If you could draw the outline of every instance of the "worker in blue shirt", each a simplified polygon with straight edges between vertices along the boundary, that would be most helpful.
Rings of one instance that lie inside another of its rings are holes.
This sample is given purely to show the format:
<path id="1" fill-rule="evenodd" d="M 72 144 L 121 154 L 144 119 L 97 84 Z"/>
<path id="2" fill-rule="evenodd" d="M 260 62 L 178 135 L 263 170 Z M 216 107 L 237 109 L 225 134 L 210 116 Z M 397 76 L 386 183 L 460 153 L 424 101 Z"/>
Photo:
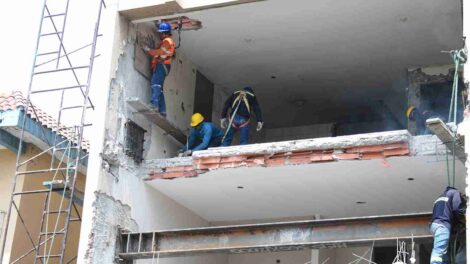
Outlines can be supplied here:
<path id="1" fill-rule="evenodd" d="M 227 146 L 231 145 L 234 133 L 238 130 L 240 133 L 240 145 L 244 145 L 249 143 L 249 136 L 251 111 L 253 111 L 255 115 L 257 123 L 256 131 L 260 131 L 263 126 L 262 114 L 256 97 L 252 88 L 248 86 L 243 89 L 244 90 L 234 92 L 225 102 L 222 112 L 220 121 L 222 129 L 227 129 L 226 134 L 222 143 L 223 146 Z M 230 107 L 231 108 L 229 119 L 227 121 L 227 113 Z"/>
<path id="2" fill-rule="evenodd" d="M 430 228 L 434 238 L 434 243 L 431 255 L 431 264 L 445 264 L 449 263 L 448 247 L 451 233 L 453 228 L 457 225 L 464 219 L 466 207 L 466 199 L 458 190 L 452 187 L 447 187 L 445 191 L 434 203 L 432 220 Z"/>
<path id="3" fill-rule="evenodd" d="M 217 147 L 221 145 L 221 141 L 224 135 L 223 131 L 216 127 L 213 123 L 209 122 L 204 122 L 204 117 L 200 113 L 196 113 L 192 115 L 191 122 L 191 129 L 187 145 L 180 150 L 183 154 L 183 156 L 190 156 L 195 151 L 204 150 L 210 147 Z M 201 142 L 195 146 L 197 140 Z"/>

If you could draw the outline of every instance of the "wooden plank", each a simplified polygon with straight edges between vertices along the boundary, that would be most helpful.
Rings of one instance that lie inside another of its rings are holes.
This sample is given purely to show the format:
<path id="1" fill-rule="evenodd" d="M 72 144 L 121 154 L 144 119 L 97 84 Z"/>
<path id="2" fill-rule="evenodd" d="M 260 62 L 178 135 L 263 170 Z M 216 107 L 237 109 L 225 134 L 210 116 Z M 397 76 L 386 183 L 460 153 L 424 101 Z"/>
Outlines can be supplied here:
<path id="1" fill-rule="evenodd" d="M 131 97 L 126 100 L 127 104 L 137 111 L 135 113 L 141 114 L 154 124 L 158 126 L 171 136 L 181 143 L 186 144 L 187 137 L 182 131 L 152 108 L 142 102 L 139 98 Z"/>

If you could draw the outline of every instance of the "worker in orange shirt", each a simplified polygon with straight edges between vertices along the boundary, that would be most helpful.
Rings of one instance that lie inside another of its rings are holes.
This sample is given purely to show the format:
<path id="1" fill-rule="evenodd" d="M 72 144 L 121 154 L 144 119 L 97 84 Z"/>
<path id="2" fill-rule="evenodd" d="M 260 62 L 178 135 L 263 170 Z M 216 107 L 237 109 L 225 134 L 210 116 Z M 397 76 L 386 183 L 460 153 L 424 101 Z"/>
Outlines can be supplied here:
<path id="1" fill-rule="evenodd" d="M 148 47 L 143 48 L 148 54 L 152 56 L 151 68 L 153 73 L 151 80 L 151 91 L 152 93 L 150 102 L 152 107 L 156 109 L 162 116 L 166 116 L 166 107 L 163 89 L 164 80 L 169 73 L 170 72 L 172 59 L 175 53 L 175 44 L 172 38 L 171 29 L 170 24 L 166 22 L 162 22 L 159 26 L 158 31 L 160 35 L 160 39 L 161 41 L 159 47 L 155 49 L 151 49 Z"/>

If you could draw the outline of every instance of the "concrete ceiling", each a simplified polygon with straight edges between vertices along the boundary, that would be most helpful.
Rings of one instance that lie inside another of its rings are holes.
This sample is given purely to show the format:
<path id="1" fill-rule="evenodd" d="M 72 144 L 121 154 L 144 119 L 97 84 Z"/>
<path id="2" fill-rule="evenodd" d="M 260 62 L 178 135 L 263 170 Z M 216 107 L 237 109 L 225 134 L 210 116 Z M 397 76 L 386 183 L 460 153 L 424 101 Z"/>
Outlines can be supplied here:
<path id="1" fill-rule="evenodd" d="M 214 82 L 218 88 L 230 91 L 251 84 L 257 93 L 268 123 L 273 127 L 299 125 L 292 122 L 301 116 L 304 124 L 329 122 L 348 117 L 354 110 L 367 108 L 374 100 L 399 96 L 401 100 L 406 101 L 404 81 L 407 67 L 422 66 L 451 63 L 450 58 L 439 51 L 460 48 L 462 44 L 461 0 L 359 0 L 355 1 L 343 0 L 334 1 L 324 0 L 270 0 L 260 2 L 207 10 L 185 14 L 202 21 L 203 29 L 196 31 L 183 31 L 181 51 L 196 64 L 201 72 Z M 294 101 L 304 99 L 307 103 L 302 107 L 296 107 Z"/>
<path id="2" fill-rule="evenodd" d="M 422 156 L 420 157 L 399 157 L 387 159 L 387 164 L 380 160 L 350 161 L 293 166 L 272 167 L 264 168 L 260 167 L 214 170 L 194 178 L 182 178 L 171 180 L 154 180 L 147 183 L 207 220 L 212 221 L 234 221 L 279 218 L 320 214 L 324 218 L 332 218 L 422 212 L 431 211 L 434 200 L 444 189 L 447 184 L 445 158 L 433 156 Z M 456 187 L 463 190 L 464 186 L 464 166 L 457 161 Z M 414 178 L 413 182 L 407 179 Z M 358 205 L 357 202 L 366 202 Z M 237 187 L 242 185 L 243 189 Z"/>

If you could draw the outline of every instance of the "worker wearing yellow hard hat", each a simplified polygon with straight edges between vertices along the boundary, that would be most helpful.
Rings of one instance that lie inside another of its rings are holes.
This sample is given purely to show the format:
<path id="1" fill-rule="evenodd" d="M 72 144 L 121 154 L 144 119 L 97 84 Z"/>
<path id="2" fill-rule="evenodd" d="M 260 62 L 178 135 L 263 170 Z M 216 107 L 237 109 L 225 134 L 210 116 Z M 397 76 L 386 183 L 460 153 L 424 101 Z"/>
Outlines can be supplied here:
<path id="1" fill-rule="evenodd" d="M 180 151 L 185 156 L 190 156 L 193 151 L 204 150 L 210 147 L 217 147 L 221 145 L 221 141 L 224 135 L 223 131 L 216 127 L 213 123 L 204 121 L 204 117 L 199 113 L 196 113 L 192 115 L 190 124 L 191 128 L 189 137 L 187 143 Z M 195 143 L 199 142 L 199 144 Z"/>
<path id="2" fill-rule="evenodd" d="M 412 106 L 408 107 L 408 108 L 406 112 L 406 116 L 409 120 L 414 121 L 414 113 L 416 109 L 416 107 Z"/>
<path id="3" fill-rule="evenodd" d="M 426 125 L 426 120 L 432 118 L 442 118 L 440 119 L 445 120 L 444 118 L 440 116 L 432 110 L 423 109 L 419 108 L 421 107 L 409 106 L 406 111 L 406 116 L 409 121 L 411 121 L 415 122 L 416 126 L 416 134 L 419 135 L 430 134 L 430 132 Z"/>

